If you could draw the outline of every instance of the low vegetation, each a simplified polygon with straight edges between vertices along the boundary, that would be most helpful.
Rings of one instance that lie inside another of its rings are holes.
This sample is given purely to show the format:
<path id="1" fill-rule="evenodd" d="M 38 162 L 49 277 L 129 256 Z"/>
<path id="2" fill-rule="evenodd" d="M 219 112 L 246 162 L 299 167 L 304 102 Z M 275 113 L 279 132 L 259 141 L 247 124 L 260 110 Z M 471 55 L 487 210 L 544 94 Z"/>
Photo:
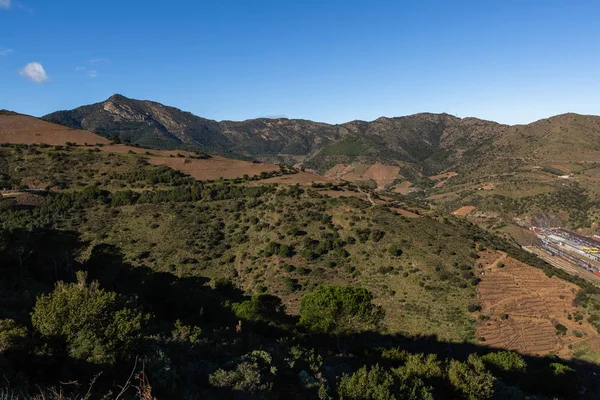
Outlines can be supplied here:
<path id="1" fill-rule="evenodd" d="M 537 358 L 496 351 L 476 344 L 475 333 L 477 251 L 483 247 L 494 248 L 583 287 L 579 302 L 594 310 L 598 289 L 565 275 L 514 246 L 461 219 L 434 215 L 411 219 L 354 197 L 336 199 L 324 196 L 319 187 L 279 186 L 271 184 L 246 184 L 245 179 L 201 183 L 167 169 L 145 164 L 142 155 L 113 156 L 77 149 L 3 147 L 2 180 L 9 186 L 26 184 L 35 176 L 49 189 L 38 206 L 27 206 L 0 200 L 0 369 L 11 391 L 29 396 L 62 392 L 67 397 L 115 398 L 123 389 L 130 398 L 137 390 L 158 398 L 279 398 L 294 392 L 298 398 L 387 399 L 463 398 L 467 399 L 545 397 L 574 398 L 597 393 L 593 374 L 598 366 L 550 357 Z M 64 185 L 44 183 L 52 176 Z M 62 155 L 54 161 L 49 154 L 57 151 Z M 53 174 L 43 175 L 48 167 L 57 168 Z"/>

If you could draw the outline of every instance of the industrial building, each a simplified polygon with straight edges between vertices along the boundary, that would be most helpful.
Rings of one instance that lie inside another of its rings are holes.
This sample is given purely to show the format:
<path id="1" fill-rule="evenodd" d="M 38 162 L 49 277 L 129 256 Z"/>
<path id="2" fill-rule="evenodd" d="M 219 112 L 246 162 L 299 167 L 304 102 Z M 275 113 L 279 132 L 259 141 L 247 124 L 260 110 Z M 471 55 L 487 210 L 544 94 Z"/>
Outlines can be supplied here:
<path id="1" fill-rule="evenodd" d="M 537 228 L 532 229 L 541 242 L 541 248 L 552 255 L 560 257 L 584 269 L 597 275 L 600 275 L 600 238 L 597 239 L 585 236 L 559 228 Z"/>

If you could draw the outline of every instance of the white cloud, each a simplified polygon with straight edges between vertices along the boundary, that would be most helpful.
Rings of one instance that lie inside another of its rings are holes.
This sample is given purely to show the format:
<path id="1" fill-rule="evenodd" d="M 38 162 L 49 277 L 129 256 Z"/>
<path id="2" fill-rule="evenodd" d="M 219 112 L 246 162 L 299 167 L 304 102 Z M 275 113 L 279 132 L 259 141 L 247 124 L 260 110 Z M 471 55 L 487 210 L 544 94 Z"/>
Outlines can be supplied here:
<path id="1" fill-rule="evenodd" d="M 110 59 L 106 58 L 98 58 L 96 59 L 91 59 L 90 58 L 89 63 L 93 64 L 102 63 L 110 63 Z"/>
<path id="2" fill-rule="evenodd" d="M 11 4 L 11 0 L 0 0 L 0 9 L 6 9 L 10 8 Z"/>
<path id="3" fill-rule="evenodd" d="M 92 78 L 96 78 L 98 75 L 98 71 L 94 69 L 88 69 L 87 67 L 81 66 L 77 66 L 76 68 L 75 66 L 75 71 L 82 72 L 80 71 L 86 72 L 89 77 Z"/>
<path id="4" fill-rule="evenodd" d="M 27 64 L 24 68 L 19 71 L 20 74 L 33 82 L 38 83 L 42 83 L 48 81 L 49 79 L 46 72 L 41 64 L 37 62 L 32 62 Z"/>
<path id="5" fill-rule="evenodd" d="M 0 56 L 6 56 L 10 54 L 13 50 L 8 48 L 4 48 L 0 47 Z"/>

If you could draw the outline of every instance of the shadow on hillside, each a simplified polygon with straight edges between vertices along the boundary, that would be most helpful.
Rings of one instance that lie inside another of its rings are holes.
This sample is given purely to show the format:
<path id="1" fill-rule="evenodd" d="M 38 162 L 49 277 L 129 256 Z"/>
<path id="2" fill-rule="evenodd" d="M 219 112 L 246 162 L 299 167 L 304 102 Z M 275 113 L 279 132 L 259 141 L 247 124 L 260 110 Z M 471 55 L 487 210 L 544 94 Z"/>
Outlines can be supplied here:
<path id="1" fill-rule="evenodd" d="M 440 360 L 451 359 L 466 361 L 471 354 L 484 355 L 490 353 L 505 350 L 469 343 L 452 343 L 440 341 L 435 335 L 427 336 L 409 337 L 401 335 L 383 334 L 372 332 L 367 332 L 344 337 L 334 337 L 314 334 L 310 341 L 314 343 L 318 343 L 323 347 L 335 350 L 337 361 L 347 373 L 352 373 L 366 363 L 392 367 L 399 363 L 381 357 L 380 352 L 373 349 L 378 348 L 392 349 L 397 348 L 412 353 L 435 354 Z M 600 365 L 594 364 L 581 360 L 566 360 L 553 356 L 538 356 L 522 355 L 528 367 L 526 373 L 504 373 L 500 370 L 493 370 L 494 374 L 501 377 L 505 383 L 521 387 L 524 391 L 534 394 L 540 394 L 552 397 L 557 395 L 572 396 L 573 392 L 577 392 L 581 386 L 585 386 L 588 395 L 595 393 L 590 398 L 600 398 Z M 560 363 L 576 370 L 577 374 L 561 376 L 556 376 L 550 367 L 551 363 Z M 356 357 L 361 357 L 360 362 L 355 365 Z M 346 351 L 346 355 L 341 355 L 340 350 Z"/>
<path id="2" fill-rule="evenodd" d="M 83 267 L 88 273 L 88 280 L 97 280 L 103 288 L 122 294 L 137 297 L 139 302 L 148 307 L 150 311 L 158 317 L 166 321 L 173 322 L 177 320 L 195 320 L 201 317 L 203 322 L 221 321 L 232 312 L 222 307 L 222 303 L 226 300 L 233 301 L 241 301 L 244 297 L 241 291 L 231 286 L 227 286 L 215 289 L 207 285 L 210 280 L 203 277 L 186 277 L 180 278 L 170 272 L 157 272 L 145 266 L 132 266 L 124 261 L 123 253 L 118 247 L 108 244 L 99 244 L 93 248 L 89 259 Z M 233 316 L 229 315 L 229 319 L 233 320 Z"/>

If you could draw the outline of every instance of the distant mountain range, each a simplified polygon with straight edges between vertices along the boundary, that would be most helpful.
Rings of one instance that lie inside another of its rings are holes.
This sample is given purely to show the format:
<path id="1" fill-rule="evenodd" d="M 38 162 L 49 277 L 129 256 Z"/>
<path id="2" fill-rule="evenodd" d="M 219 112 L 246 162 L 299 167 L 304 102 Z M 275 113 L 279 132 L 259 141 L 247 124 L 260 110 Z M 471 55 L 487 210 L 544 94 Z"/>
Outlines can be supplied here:
<path id="1" fill-rule="evenodd" d="M 305 120 L 281 118 L 275 119 L 261 118 L 237 122 L 208 120 L 178 109 L 150 101 L 130 99 L 121 95 L 114 95 L 105 101 L 67 111 L 57 111 L 42 118 L 74 128 L 90 130 L 107 137 L 116 136 L 140 145 L 161 148 L 194 148 L 212 151 L 227 151 L 270 161 L 304 162 L 320 171 L 339 162 L 348 162 L 357 159 L 368 161 L 400 161 L 417 165 L 433 172 L 443 169 L 460 151 L 473 149 L 506 130 L 506 126 L 491 122 L 471 118 L 461 119 L 445 114 L 432 114 L 426 113 L 397 118 L 380 118 L 372 122 L 356 121 L 335 125 Z"/>
<path id="2" fill-rule="evenodd" d="M 107 137 L 117 136 L 122 140 L 145 146 L 166 149 L 189 149 L 218 153 L 235 154 L 267 162 L 282 162 L 299 166 L 332 176 L 349 177 L 353 180 L 376 180 L 378 185 L 392 185 L 407 178 L 414 183 L 423 177 L 450 171 L 455 171 L 471 180 L 535 166 L 548 166 L 564 163 L 594 162 L 600 159 L 600 117 L 571 114 L 564 114 L 525 125 L 510 126 L 474 118 L 459 118 L 446 114 L 424 113 L 394 118 L 382 117 L 370 122 L 358 120 L 336 125 L 306 120 L 279 118 L 261 118 L 242 121 L 213 121 L 156 102 L 132 99 L 116 94 L 102 102 L 66 111 L 57 111 L 42 118 L 78 129 L 85 129 Z M 367 170 L 376 163 L 397 169 L 374 173 Z"/>

